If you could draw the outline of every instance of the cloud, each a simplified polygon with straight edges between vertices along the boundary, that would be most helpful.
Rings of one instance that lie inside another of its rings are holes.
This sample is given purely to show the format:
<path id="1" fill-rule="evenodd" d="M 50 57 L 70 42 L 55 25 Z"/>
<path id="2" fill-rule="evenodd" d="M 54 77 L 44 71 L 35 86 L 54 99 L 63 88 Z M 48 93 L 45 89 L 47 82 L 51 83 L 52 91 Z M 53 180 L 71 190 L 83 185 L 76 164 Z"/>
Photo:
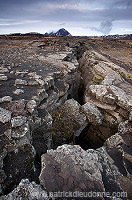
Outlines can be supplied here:
<path id="1" fill-rule="evenodd" d="M 82 10 L 81 5 L 82 4 L 72 3 L 67 4 L 69 3 L 62 4 L 58 3 L 60 4 L 53 4 L 49 3 L 51 4 L 43 5 L 40 7 L 40 12 L 44 12 L 45 14 L 49 14 L 54 13 L 59 11 L 74 10 L 81 11 Z"/>
<path id="2" fill-rule="evenodd" d="M 71 23 L 72 23 L 71 29 L 72 27 L 75 33 L 75 29 L 73 28 L 77 26 L 78 30 L 77 35 L 80 29 L 83 33 L 85 27 L 89 27 L 85 31 L 90 31 L 94 33 L 101 34 L 107 34 L 112 33 L 116 30 L 124 30 L 125 25 L 127 24 L 126 28 L 131 25 L 132 26 L 131 19 L 132 21 L 132 0 L 72 0 L 0 0 L 0 35 L 5 29 L 4 33 L 6 33 L 6 29 L 9 31 L 14 31 L 16 28 L 16 31 L 22 27 L 23 30 L 30 31 L 29 29 L 40 30 L 44 31 L 46 29 L 54 29 L 59 28 L 55 26 L 69 27 Z M 120 25 L 121 29 L 117 29 L 120 21 Z M 115 22 L 118 22 L 115 27 L 114 24 Z M 89 35 L 89 33 L 86 34 Z"/>
<path id="3" fill-rule="evenodd" d="M 101 25 L 97 28 L 98 27 L 92 27 L 91 29 L 102 33 L 107 35 L 110 34 L 110 33 L 112 29 L 112 21 L 103 21 L 99 24 Z"/>
<path id="4" fill-rule="evenodd" d="M 0 22 L 0 26 L 12 26 L 16 25 L 29 24 L 41 22 L 41 20 L 23 20 L 21 21 L 17 20 L 19 21 L 14 21 L 10 20 L 6 23 L 5 24 L 4 20 L 0 20 L 1 24 Z"/>
<path id="5" fill-rule="evenodd" d="M 57 25 L 61 26 L 65 26 L 67 24 L 65 23 L 61 23 Z"/>
<path id="6" fill-rule="evenodd" d="M 132 8 L 132 0 L 112 0 L 111 2 L 111 6 L 115 8 Z"/>

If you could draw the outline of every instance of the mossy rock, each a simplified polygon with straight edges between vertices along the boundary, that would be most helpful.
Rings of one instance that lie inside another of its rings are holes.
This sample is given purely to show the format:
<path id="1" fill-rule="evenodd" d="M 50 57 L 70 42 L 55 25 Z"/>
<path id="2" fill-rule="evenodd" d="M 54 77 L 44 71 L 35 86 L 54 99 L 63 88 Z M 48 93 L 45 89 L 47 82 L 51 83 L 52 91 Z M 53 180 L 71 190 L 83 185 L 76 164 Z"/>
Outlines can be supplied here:
<path id="1" fill-rule="evenodd" d="M 68 109 L 64 105 L 62 106 L 61 106 L 51 113 L 53 120 L 53 132 L 52 130 L 53 145 L 56 146 L 61 145 L 67 143 L 71 143 L 73 140 L 74 133 L 79 129 L 79 125 L 76 121 L 74 117 L 75 117 L 75 112 L 74 108 Z"/>

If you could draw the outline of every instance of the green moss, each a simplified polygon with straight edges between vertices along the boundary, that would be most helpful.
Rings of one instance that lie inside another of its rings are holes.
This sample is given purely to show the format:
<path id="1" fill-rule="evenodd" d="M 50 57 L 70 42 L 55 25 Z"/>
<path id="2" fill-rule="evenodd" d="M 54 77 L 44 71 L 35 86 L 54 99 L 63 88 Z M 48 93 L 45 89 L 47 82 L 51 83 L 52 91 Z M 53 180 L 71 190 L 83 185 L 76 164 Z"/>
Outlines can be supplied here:
<path id="1" fill-rule="evenodd" d="M 100 84 L 102 81 L 103 80 L 99 78 L 96 78 L 92 79 L 92 82 L 95 84 Z"/>
<path id="2" fill-rule="evenodd" d="M 52 134 L 53 144 L 56 146 L 61 145 L 65 143 L 69 143 L 72 142 L 73 138 L 73 136 L 76 130 L 78 130 L 79 126 L 75 120 L 74 117 L 74 109 L 67 109 L 63 106 L 58 107 L 56 110 L 51 113 L 53 120 L 53 125 Z"/>
<path id="3" fill-rule="evenodd" d="M 130 74 L 125 74 L 124 72 L 120 72 L 120 75 L 126 77 L 124 78 L 132 79 L 132 75 Z"/>

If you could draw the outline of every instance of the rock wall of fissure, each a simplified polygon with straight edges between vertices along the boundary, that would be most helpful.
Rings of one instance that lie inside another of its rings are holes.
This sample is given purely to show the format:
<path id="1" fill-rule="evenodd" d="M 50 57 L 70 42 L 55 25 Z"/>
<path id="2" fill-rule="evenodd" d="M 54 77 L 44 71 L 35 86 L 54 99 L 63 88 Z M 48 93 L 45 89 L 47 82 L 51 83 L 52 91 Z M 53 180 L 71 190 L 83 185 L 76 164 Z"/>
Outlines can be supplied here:
<path id="1" fill-rule="evenodd" d="M 1 187 L 0 193 L 4 192 L 7 193 L 13 189 L 20 182 L 22 178 L 28 178 L 32 180 L 38 181 L 40 170 L 41 155 L 47 152 L 47 150 L 52 148 L 52 133 L 53 135 L 52 124 L 53 119 L 50 113 L 58 107 L 64 104 L 68 97 L 76 99 L 80 81 L 80 73 L 77 69 L 77 65 L 78 63 L 76 59 L 70 62 L 62 60 L 66 57 L 70 50 L 66 52 L 58 52 L 55 54 L 48 54 L 44 57 L 41 53 L 36 55 L 41 62 L 43 61 L 45 66 L 33 67 L 27 66 L 25 70 L 24 66 L 7 65 L 6 62 L 0 67 L 0 117 L 0 128 L 1 132 L 0 137 L 0 181 Z M 32 59 L 32 66 L 34 63 L 34 54 L 28 59 Z M 35 46 L 37 52 L 39 48 Z M 36 42 L 37 46 L 38 42 Z"/>

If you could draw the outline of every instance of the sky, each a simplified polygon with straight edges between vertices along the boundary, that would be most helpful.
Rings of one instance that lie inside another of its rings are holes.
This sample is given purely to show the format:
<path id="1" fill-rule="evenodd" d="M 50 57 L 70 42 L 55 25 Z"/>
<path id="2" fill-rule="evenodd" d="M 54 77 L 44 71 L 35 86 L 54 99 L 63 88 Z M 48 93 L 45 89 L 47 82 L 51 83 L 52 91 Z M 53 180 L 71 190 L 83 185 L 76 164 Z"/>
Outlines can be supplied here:
<path id="1" fill-rule="evenodd" d="M 64 28 L 70 32 L 74 36 L 96 36 L 112 34 L 132 34 L 132 0 L 0 0 L 0 34 L 20 33 L 35 32 L 43 33 L 52 31 L 56 31 L 61 28 Z"/>

